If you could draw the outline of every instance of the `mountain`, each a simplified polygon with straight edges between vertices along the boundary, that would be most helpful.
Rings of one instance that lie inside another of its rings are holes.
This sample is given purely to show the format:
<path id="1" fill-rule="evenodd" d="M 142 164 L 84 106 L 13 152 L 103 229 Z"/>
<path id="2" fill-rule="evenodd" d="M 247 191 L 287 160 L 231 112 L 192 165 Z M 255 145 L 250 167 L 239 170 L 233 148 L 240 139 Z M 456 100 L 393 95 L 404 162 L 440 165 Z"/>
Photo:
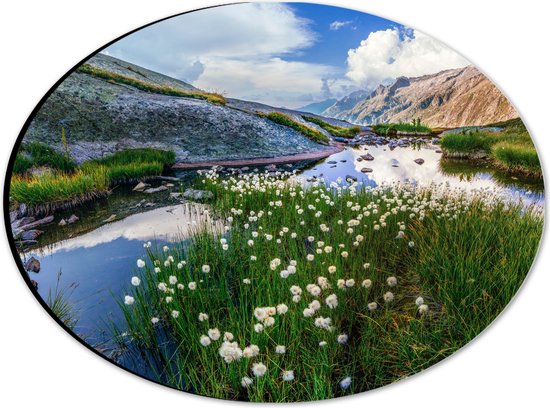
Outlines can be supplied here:
<path id="1" fill-rule="evenodd" d="M 343 98 L 339 100 L 329 107 L 322 112 L 321 114 L 325 116 L 337 118 L 341 113 L 353 108 L 357 103 L 367 98 L 370 94 L 365 90 L 358 90 L 351 93 Z"/>
<path id="2" fill-rule="evenodd" d="M 123 149 L 139 147 L 151 147 L 175 150 L 177 161 L 190 163 L 215 160 L 267 158 L 304 153 L 328 151 L 329 147 L 314 142 L 287 126 L 279 125 L 257 115 L 257 112 L 283 112 L 295 120 L 326 133 L 315 125 L 304 121 L 300 112 L 234 99 L 227 99 L 224 106 L 209 101 L 180 95 L 171 96 L 178 91 L 195 92 L 201 91 L 187 83 L 103 54 L 97 54 L 88 60 L 82 68 L 71 73 L 49 96 L 35 115 L 25 135 L 25 141 L 40 141 L 62 151 L 61 129 L 64 129 L 72 157 L 78 162 L 100 157 Z M 163 94 L 159 89 L 176 90 L 170 94 Z M 346 123 L 337 121 L 342 126 L 351 126 Z M 335 119 L 326 119 L 332 123 Z"/>
<path id="3" fill-rule="evenodd" d="M 359 101 L 351 108 L 335 110 L 340 101 L 322 113 L 325 115 L 363 125 L 387 122 L 408 122 L 415 118 L 420 118 L 422 122 L 434 127 L 453 127 L 485 124 L 503 121 L 518 117 L 516 110 L 495 85 L 475 67 L 469 66 L 462 68 L 446 70 L 434 74 L 411 78 L 400 77 L 386 87 L 381 85 L 365 98 Z"/>
<path id="4" fill-rule="evenodd" d="M 318 102 L 312 103 L 296 109 L 298 111 L 311 113 L 316 114 L 320 114 L 325 110 L 331 106 L 336 102 L 337 102 L 337 99 L 331 98 Z"/>

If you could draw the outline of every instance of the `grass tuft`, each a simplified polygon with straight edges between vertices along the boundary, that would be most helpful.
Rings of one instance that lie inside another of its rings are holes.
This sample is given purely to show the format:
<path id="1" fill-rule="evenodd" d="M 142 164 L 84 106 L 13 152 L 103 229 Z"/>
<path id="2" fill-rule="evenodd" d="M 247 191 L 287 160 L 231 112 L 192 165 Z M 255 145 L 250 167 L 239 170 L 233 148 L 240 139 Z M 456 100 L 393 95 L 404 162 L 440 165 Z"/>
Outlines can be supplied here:
<path id="1" fill-rule="evenodd" d="M 404 134 L 408 133 L 412 134 L 419 133 L 431 133 L 432 129 L 426 125 L 421 123 L 420 119 L 413 119 L 410 123 L 406 122 L 392 123 L 377 124 L 372 127 L 373 131 L 378 134 L 386 136 L 396 135 L 400 133 Z"/>
<path id="2" fill-rule="evenodd" d="M 183 97 L 205 100 L 216 105 L 226 105 L 226 100 L 224 96 L 220 94 L 200 91 L 184 90 L 167 86 L 151 84 L 144 81 L 139 80 L 120 74 L 94 67 L 88 64 L 84 64 L 78 68 L 76 72 L 87 74 L 107 81 L 111 81 L 115 83 L 127 85 L 146 92 L 161 94 L 170 96 Z"/>
<path id="3" fill-rule="evenodd" d="M 313 116 L 302 115 L 302 118 L 307 121 L 315 124 L 319 126 L 325 130 L 333 136 L 338 137 L 352 138 L 360 133 L 361 128 L 359 126 L 345 127 L 333 125 L 318 118 Z"/>
<path id="4" fill-rule="evenodd" d="M 319 131 L 304 125 L 294 120 L 287 115 L 277 112 L 273 112 L 267 113 L 256 112 L 259 117 L 265 118 L 275 123 L 292 128 L 294 130 L 302 134 L 311 140 L 318 143 L 326 144 L 329 142 L 329 138 L 326 135 Z"/>

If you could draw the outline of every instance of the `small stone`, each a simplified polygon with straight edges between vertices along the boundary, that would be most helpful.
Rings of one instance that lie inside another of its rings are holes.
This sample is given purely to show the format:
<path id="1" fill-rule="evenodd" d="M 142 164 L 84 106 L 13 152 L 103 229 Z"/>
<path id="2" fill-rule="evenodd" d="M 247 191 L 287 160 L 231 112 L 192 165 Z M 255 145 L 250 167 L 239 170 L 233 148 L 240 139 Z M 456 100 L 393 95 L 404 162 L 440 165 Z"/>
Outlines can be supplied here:
<path id="1" fill-rule="evenodd" d="M 369 153 L 366 154 L 361 156 L 361 158 L 365 160 L 370 161 L 374 160 L 374 157 Z"/>
<path id="2" fill-rule="evenodd" d="M 67 225 L 67 221 L 65 219 L 61 219 L 58 224 L 58 226 L 63 226 Z"/>
<path id="3" fill-rule="evenodd" d="M 38 288 L 38 282 L 34 280 L 31 279 L 31 283 L 34 289 L 37 290 Z"/>
<path id="4" fill-rule="evenodd" d="M 364 167 L 366 168 L 362 168 L 361 171 L 363 173 L 370 173 L 374 170 L 372 168 Z"/>
<path id="5" fill-rule="evenodd" d="M 443 153 L 443 151 L 439 149 L 435 150 L 435 154 L 436 153 L 440 154 Z"/>
<path id="6" fill-rule="evenodd" d="M 69 223 L 67 224 L 72 224 L 78 221 L 79 220 L 79 216 L 78 218 L 75 214 L 72 214 L 67 221 Z"/>
<path id="7" fill-rule="evenodd" d="M 143 191 L 145 193 L 150 194 L 165 191 L 169 189 L 166 186 L 162 185 L 161 186 L 154 188 L 149 188 Z"/>
<path id="8" fill-rule="evenodd" d="M 360 157 L 359 156 L 356 160 L 359 162 L 363 161 L 364 160 Z"/>
<path id="9" fill-rule="evenodd" d="M 112 215 L 108 217 L 108 218 L 103 221 L 104 223 L 108 223 L 114 221 L 116 219 L 116 215 L 112 214 Z"/>
<path id="10" fill-rule="evenodd" d="M 142 191 L 146 189 L 146 188 L 150 186 L 151 185 L 143 182 L 140 182 L 131 190 L 136 191 Z"/>
<path id="11" fill-rule="evenodd" d="M 37 273 L 39 272 L 41 267 L 40 262 L 41 261 L 37 260 L 34 256 L 32 256 L 25 262 L 24 266 L 25 270 L 29 272 L 33 272 Z"/>
<path id="12" fill-rule="evenodd" d="M 166 183 L 165 186 L 168 188 L 174 187 L 174 184 L 170 183 Z"/>
<path id="13" fill-rule="evenodd" d="M 34 240 L 43 233 L 43 231 L 34 229 L 23 231 L 19 234 L 19 239 L 25 241 L 29 241 Z"/>
<path id="14" fill-rule="evenodd" d="M 425 162 L 424 159 L 420 158 L 416 159 L 415 158 L 414 162 L 419 165 L 421 165 Z"/>
<path id="15" fill-rule="evenodd" d="M 213 198 L 213 192 L 202 190 L 188 189 L 184 192 L 183 197 L 187 199 L 199 201 L 208 200 Z"/>
<path id="16" fill-rule="evenodd" d="M 328 161 L 327 164 L 337 164 L 337 162 L 335 161 Z"/>
<path id="17" fill-rule="evenodd" d="M 349 182 L 351 179 L 351 181 L 356 182 L 357 181 L 357 177 L 350 175 L 346 175 L 345 178 L 345 180 Z"/>

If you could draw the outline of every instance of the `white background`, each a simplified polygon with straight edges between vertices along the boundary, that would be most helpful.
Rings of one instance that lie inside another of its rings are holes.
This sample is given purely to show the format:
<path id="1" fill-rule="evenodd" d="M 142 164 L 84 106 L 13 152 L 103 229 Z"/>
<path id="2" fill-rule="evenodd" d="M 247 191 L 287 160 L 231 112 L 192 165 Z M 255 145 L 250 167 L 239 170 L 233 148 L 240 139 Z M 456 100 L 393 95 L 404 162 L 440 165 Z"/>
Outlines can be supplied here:
<path id="1" fill-rule="evenodd" d="M 21 405 L 98 407 L 103 406 L 146 407 L 160 405 L 167 407 L 190 403 L 194 406 L 225 406 L 229 404 L 167 389 L 126 373 L 93 354 L 64 332 L 44 311 L 28 290 L 14 263 L 4 233 L 0 242 L 2 293 L 0 297 L 0 314 L 2 318 L 2 333 L 0 337 L 0 402 L 3 407 Z M 381 389 L 341 400 L 322 402 L 326 406 L 344 403 L 355 406 L 375 405 L 394 406 L 401 404 L 426 407 L 496 406 L 500 407 L 541 406 L 550 403 L 548 378 L 550 334 L 547 301 L 550 284 L 548 269 L 550 255 L 546 239 L 539 251 L 537 262 L 517 297 L 500 318 L 474 342 L 442 363 L 415 377 Z M 0 109 L 2 120 L 1 168 L 3 180 L 11 148 L 27 116 L 56 80 L 79 61 L 107 42 L 143 24 L 183 11 L 220 2 L 220 0 L 184 1 L 98 0 L 82 2 L 62 0 L 38 1 L 5 1 L 1 3 L 0 22 L 2 48 Z M 410 1 L 386 0 L 372 1 L 318 0 L 322 3 L 351 7 L 382 16 L 424 31 L 459 51 L 489 75 L 518 108 L 531 131 L 544 163 L 550 164 L 550 146 L 548 100 L 549 90 L 548 55 L 548 12 L 543 1 L 532 2 L 463 0 L 452 2 L 437 0 Z"/>

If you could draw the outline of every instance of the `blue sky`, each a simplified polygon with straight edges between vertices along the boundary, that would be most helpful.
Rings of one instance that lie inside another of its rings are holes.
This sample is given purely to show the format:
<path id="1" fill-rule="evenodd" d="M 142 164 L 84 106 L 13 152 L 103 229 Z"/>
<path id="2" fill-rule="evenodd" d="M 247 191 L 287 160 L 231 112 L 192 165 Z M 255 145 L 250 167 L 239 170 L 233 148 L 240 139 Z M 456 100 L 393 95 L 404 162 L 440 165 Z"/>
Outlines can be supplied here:
<path id="1" fill-rule="evenodd" d="M 210 8 L 174 17 L 141 30 L 108 47 L 105 53 L 185 81 L 205 90 L 221 92 L 227 96 L 266 103 L 275 106 L 298 107 L 328 98 L 340 98 L 357 89 L 374 89 L 379 83 L 387 83 L 398 76 L 417 76 L 466 65 L 468 61 L 434 39 L 390 21 L 364 13 L 330 6 L 301 3 L 246 3 Z"/>

